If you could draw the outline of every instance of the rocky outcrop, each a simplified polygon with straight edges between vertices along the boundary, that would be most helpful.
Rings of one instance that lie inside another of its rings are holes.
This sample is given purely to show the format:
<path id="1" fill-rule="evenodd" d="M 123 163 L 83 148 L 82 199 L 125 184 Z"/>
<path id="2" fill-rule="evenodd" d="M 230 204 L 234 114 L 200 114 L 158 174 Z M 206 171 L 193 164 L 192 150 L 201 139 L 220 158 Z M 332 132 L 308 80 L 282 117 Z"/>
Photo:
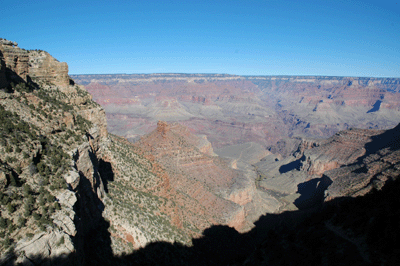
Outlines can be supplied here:
<path id="1" fill-rule="evenodd" d="M 0 76 L 3 79 L 2 84 L 9 83 L 6 81 L 4 81 L 5 75 L 8 75 L 9 80 L 15 80 L 22 79 L 27 81 L 27 77 L 29 72 L 29 56 L 28 51 L 20 49 L 17 43 L 9 41 L 4 39 L 0 39 L 0 59 L 2 67 L 2 72 L 6 74 L 2 77 Z"/>
<path id="2" fill-rule="evenodd" d="M 15 262 L 20 263 L 24 265 L 41 265 L 43 262 L 52 261 L 52 260 L 57 261 L 67 258 L 71 253 L 75 251 L 74 245 L 71 240 L 67 234 L 61 231 L 51 231 L 49 232 L 36 234 L 32 240 L 28 241 L 23 240 L 18 242 L 15 249 L 15 253 L 19 255 Z"/>
<path id="3" fill-rule="evenodd" d="M 70 85 L 70 79 L 68 75 L 68 65 L 64 62 L 60 62 L 54 58 L 48 53 L 44 51 L 29 51 L 29 70 L 28 74 L 33 80 L 38 79 L 44 82 L 64 87 Z"/>
<path id="4" fill-rule="evenodd" d="M 158 122 L 156 131 L 142 138 L 137 144 L 142 149 L 154 156 L 157 161 L 166 168 L 169 175 L 169 183 L 175 190 L 188 196 L 196 201 L 198 205 L 191 207 L 199 210 L 203 208 L 207 211 L 203 214 L 211 223 L 228 224 L 235 227 L 240 230 L 246 223 L 244 211 L 240 204 L 246 205 L 251 199 L 250 194 L 246 193 L 246 188 L 236 188 L 234 194 L 230 191 L 239 178 L 238 173 L 231 169 L 222 161 L 218 158 L 208 155 L 210 150 L 207 148 L 208 154 L 203 153 L 195 146 L 199 146 L 205 139 L 193 135 L 187 128 L 176 123 L 168 124 L 164 122 Z M 182 202 L 178 204 L 185 204 L 187 203 Z"/>
<path id="5" fill-rule="evenodd" d="M 157 125 L 157 129 L 156 129 L 159 134 L 160 134 L 165 140 L 167 132 L 171 129 L 167 123 L 163 121 L 158 121 Z"/>
<path id="6" fill-rule="evenodd" d="M 103 109 L 91 100 L 91 96 L 82 86 L 70 84 L 67 64 L 59 62 L 44 51 L 27 51 L 20 48 L 14 43 L 0 39 L 0 56 L 1 62 L 0 83 L 7 88 L 0 90 L 0 105 L 2 124 L 2 139 L 0 144 L 3 151 L 0 156 L 0 183 L 1 195 L 8 190 L 18 197 L 10 203 L 10 207 L 7 213 L 1 210 L 1 219 L 11 224 L 12 230 L 6 232 L 1 228 L 1 233 L 6 235 L 7 243 L 13 249 L 7 251 L 8 246 L 0 247 L 2 252 L 1 263 L 15 262 L 30 265 L 57 263 L 60 259 L 73 257 L 78 264 L 83 264 L 87 255 L 86 251 L 94 231 L 107 234 L 107 225 L 102 216 L 104 205 L 102 201 L 105 196 L 104 182 L 107 176 L 102 165 L 106 164 L 102 154 L 109 141 L 105 113 Z M 106 239 L 102 233 L 101 242 Z M 102 253 L 110 255 L 111 251 Z M 3 168 L 7 170 L 3 176 Z M 24 183 L 24 190 L 20 188 Z"/>
<path id="7" fill-rule="evenodd" d="M 374 189 L 381 189 L 387 183 L 394 180 L 400 173 L 400 124 L 397 127 L 383 132 L 379 131 L 374 134 L 369 142 L 364 145 L 365 152 L 362 156 L 358 157 L 356 161 L 340 168 L 325 172 L 324 175 L 334 182 L 330 185 L 325 193 L 326 200 L 331 200 L 338 197 L 349 196 L 362 196 Z"/>
<path id="8" fill-rule="evenodd" d="M 65 87 L 70 84 L 70 79 L 68 75 L 68 67 L 67 63 L 58 61 L 45 51 L 35 50 L 30 50 L 30 51 L 19 48 L 17 43 L 2 39 L 0 39 L 0 57 L 2 68 L 1 66 L 0 76 L 1 84 L 6 84 L 3 73 L 8 72 L 10 81 L 21 79 L 27 82 L 30 79 L 59 86 Z"/>
<path id="9" fill-rule="evenodd" d="M 199 150 L 201 152 L 207 155 L 212 156 L 216 156 L 216 154 L 215 154 L 211 143 L 208 141 L 207 136 L 203 135 L 204 136 L 198 136 L 200 137 L 198 145 L 196 146 Z"/>
<path id="10" fill-rule="evenodd" d="M 326 171 L 334 169 L 344 165 L 350 164 L 356 161 L 360 157 L 364 155 L 366 151 L 364 147 L 366 143 L 370 142 L 372 137 L 383 132 L 382 131 L 354 129 L 339 132 L 332 137 L 325 141 L 321 141 L 316 148 L 315 144 L 307 145 L 313 148 L 304 149 L 301 170 L 305 171 L 310 175 L 314 175 L 321 176 Z"/>
<path id="11" fill-rule="evenodd" d="M 60 229 L 49 227 L 47 232 L 35 234 L 31 240 L 26 240 L 24 239 L 18 242 L 15 248 L 15 253 L 19 255 L 16 260 L 16 263 L 21 263 L 24 265 L 41 265 L 42 261 L 59 261 L 66 258 L 76 251 L 72 238 L 76 235 L 76 228 L 74 223 L 75 215 L 73 208 L 76 201 L 77 200 L 75 194 L 71 191 L 65 190 L 56 197 L 64 208 L 52 215 L 53 223 Z"/>

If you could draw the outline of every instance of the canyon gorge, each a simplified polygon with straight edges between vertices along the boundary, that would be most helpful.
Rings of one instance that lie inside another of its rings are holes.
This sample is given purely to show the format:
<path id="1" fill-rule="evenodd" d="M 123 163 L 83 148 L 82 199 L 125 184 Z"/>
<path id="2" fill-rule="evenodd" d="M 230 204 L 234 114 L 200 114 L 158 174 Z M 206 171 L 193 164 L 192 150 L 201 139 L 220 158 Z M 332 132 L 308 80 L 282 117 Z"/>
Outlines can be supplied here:
<path id="1" fill-rule="evenodd" d="M 400 243 L 398 202 L 400 163 L 400 78 L 296 76 L 242 76 L 223 74 L 128 74 L 68 75 L 68 64 L 58 61 L 45 51 L 20 49 L 15 42 L 0 39 L 0 107 L 2 123 L 0 149 L 1 252 L 0 263 L 6 265 L 264 265 L 294 265 L 301 259 L 304 263 L 323 265 L 351 264 L 374 265 L 395 265 L 400 259 L 397 247 Z"/>

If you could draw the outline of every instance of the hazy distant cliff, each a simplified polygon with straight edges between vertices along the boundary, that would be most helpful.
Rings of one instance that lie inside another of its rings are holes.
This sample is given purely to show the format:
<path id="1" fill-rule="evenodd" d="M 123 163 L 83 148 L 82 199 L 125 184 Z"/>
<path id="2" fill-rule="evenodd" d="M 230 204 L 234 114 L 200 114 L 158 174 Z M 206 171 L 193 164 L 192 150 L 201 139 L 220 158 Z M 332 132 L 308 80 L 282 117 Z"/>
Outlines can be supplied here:
<path id="1" fill-rule="evenodd" d="M 108 128 L 112 133 L 124 136 L 131 140 L 153 130 L 158 120 L 171 121 L 178 121 L 193 130 L 195 133 L 205 135 L 215 148 L 248 142 L 256 142 L 266 147 L 274 145 L 279 141 L 291 136 L 308 137 L 329 137 L 339 131 L 353 127 L 386 129 L 396 126 L 400 118 L 400 78 L 300 76 L 243 76 L 219 74 L 111 74 L 109 75 L 71 75 L 76 82 L 83 85 L 93 96 L 94 100 L 103 106 L 107 112 Z"/>

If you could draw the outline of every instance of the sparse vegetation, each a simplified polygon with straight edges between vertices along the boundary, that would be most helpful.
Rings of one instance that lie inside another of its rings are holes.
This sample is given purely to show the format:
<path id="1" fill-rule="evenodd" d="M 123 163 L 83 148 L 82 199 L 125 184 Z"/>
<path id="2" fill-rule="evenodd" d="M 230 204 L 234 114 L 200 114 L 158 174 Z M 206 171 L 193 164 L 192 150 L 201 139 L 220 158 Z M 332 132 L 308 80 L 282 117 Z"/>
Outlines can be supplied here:
<path id="1" fill-rule="evenodd" d="M 162 184 L 161 175 L 156 175 L 157 171 L 152 162 L 135 152 L 135 148 L 125 140 L 117 136 L 111 135 L 112 142 L 109 148 L 115 161 L 118 163 L 114 172 L 118 173 L 113 182 L 110 182 L 108 187 L 109 191 L 107 202 L 108 209 L 110 209 L 111 216 L 113 221 L 122 221 L 129 222 L 130 226 L 137 228 L 148 241 L 161 241 L 159 240 L 171 241 L 175 240 L 180 243 L 189 244 L 191 232 L 194 232 L 188 222 L 183 229 L 177 228 L 173 223 L 169 215 L 165 210 L 171 206 L 175 206 L 174 202 L 164 197 L 157 196 L 157 192 Z M 128 252 L 132 249 L 132 245 L 128 242 L 118 240 L 113 245 L 114 252 Z M 115 237 L 118 236 L 122 239 L 125 239 L 123 233 L 111 227 Z"/>
<path id="2" fill-rule="evenodd" d="M 61 189 L 66 189 L 67 185 L 63 177 L 70 168 L 72 157 L 67 153 L 87 139 L 86 134 L 93 124 L 82 116 L 81 110 L 99 106 L 91 100 L 87 92 L 78 86 L 74 87 L 75 91 L 68 95 L 61 91 L 58 87 L 41 83 L 40 80 L 35 80 L 36 84 L 21 82 L 16 84 L 12 83 L 4 90 L 0 92 L 4 94 L 5 99 L 0 105 L 0 167 L 0 175 L 5 176 L 5 183 L 0 183 L 0 234 L 4 240 L 4 245 L 0 245 L 0 252 L 16 243 L 18 239 L 25 237 L 32 237 L 35 232 L 45 231 L 47 227 L 54 227 L 51 217 L 53 213 L 61 209 L 61 205 L 57 201 L 54 195 Z M 81 105 L 71 104 L 70 99 L 74 97 L 80 97 L 86 100 Z M 68 128 L 64 121 L 70 122 Z"/>

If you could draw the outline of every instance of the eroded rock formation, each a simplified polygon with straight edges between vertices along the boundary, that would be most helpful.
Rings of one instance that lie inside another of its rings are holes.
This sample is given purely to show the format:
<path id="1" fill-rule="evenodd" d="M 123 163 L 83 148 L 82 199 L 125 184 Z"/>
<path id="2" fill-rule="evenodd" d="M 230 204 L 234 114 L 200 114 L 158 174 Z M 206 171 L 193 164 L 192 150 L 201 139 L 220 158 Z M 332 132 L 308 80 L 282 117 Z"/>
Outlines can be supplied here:
<path id="1" fill-rule="evenodd" d="M 70 85 L 66 63 L 60 63 L 46 52 L 40 51 L 27 51 L 19 48 L 16 43 L 0 40 L 0 55 L 2 64 L 0 98 L 3 125 L 1 146 L 7 150 L 0 155 L 1 168 L 6 170 L 6 182 L 2 188 L 1 195 L 7 190 L 16 195 L 22 192 L 22 183 L 26 192 L 10 202 L 10 209 L 6 213 L 2 207 L 1 219 L 11 222 L 12 229 L 7 232 L 8 245 L 12 244 L 14 255 L 3 249 L 2 263 L 9 261 L 27 264 L 38 264 L 50 260 L 57 264 L 60 259 L 74 256 L 77 263 L 82 263 L 85 259 L 85 242 L 92 231 L 101 228 L 103 220 L 101 202 L 105 195 L 103 183 L 99 169 L 99 162 L 108 139 L 106 120 L 104 110 L 94 102 L 84 88 L 78 85 Z M 15 230 L 16 216 L 19 216 L 19 229 Z M 32 214 L 38 222 L 34 222 L 30 219 Z"/>
<path id="2" fill-rule="evenodd" d="M 188 129 L 178 124 L 168 124 L 162 121 L 158 122 L 156 131 L 142 138 L 137 144 L 142 149 L 152 155 L 159 163 L 165 167 L 169 177 L 169 184 L 178 192 L 188 195 L 191 201 L 193 198 L 199 204 L 190 203 L 196 212 L 202 213 L 211 224 L 229 224 L 239 229 L 243 228 L 246 224 L 244 210 L 238 203 L 230 200 L 230 189 L 239 177 L 235 171 L 230 169 L 226 164 L 218 158 L 203 153 L 197 148 L 205 139 L 192 135 Z M 184 205 L 189 202 L 180 202 Z"/>
<path id="3" fill-rule="evenodd" d="M 206 135 L 214 148 L 218 148 L 253 141 L 266 147 L 270 147 L 291 137 L 324 138 L 330 137 L 339 131 L 353 127 L 371 129 L 387 129 L 396 125 L 400 119 L 399 79 L 393 78 L 322 77 L 312 76 L 248 76 L 193 74 L 150 74 L 146 75 L 77 75 L 72 77 L 80 84 L 85 85 L 96 101 L 106 109 L 110 132 L 135 140 L 139 136 L 149 133 L 153 130 L 158 120 L 167 121 L 178 121 L 188 127 L 196 133 Z"/>
<path id="4" fill-rule="evenodd" d="M 26 50 L 19 48 L 17 43 L 2 39 L 0 41 L 0 55 L 1 65 L 2 65 L 0 75 L 4 75 L 2 73 L 7 72 L 9 81 L 17 80 L 19 78 L 25 81 L 33 80 L 38 80 L 44 83 L 48 83 L 64 87 L 69 85 L 70 81 L 68 74 L 68 67 L 67 63 L 58 61 L 45 51 L 37 50 Z M 5 84 L 3 76 L 3 86 Z"/>

